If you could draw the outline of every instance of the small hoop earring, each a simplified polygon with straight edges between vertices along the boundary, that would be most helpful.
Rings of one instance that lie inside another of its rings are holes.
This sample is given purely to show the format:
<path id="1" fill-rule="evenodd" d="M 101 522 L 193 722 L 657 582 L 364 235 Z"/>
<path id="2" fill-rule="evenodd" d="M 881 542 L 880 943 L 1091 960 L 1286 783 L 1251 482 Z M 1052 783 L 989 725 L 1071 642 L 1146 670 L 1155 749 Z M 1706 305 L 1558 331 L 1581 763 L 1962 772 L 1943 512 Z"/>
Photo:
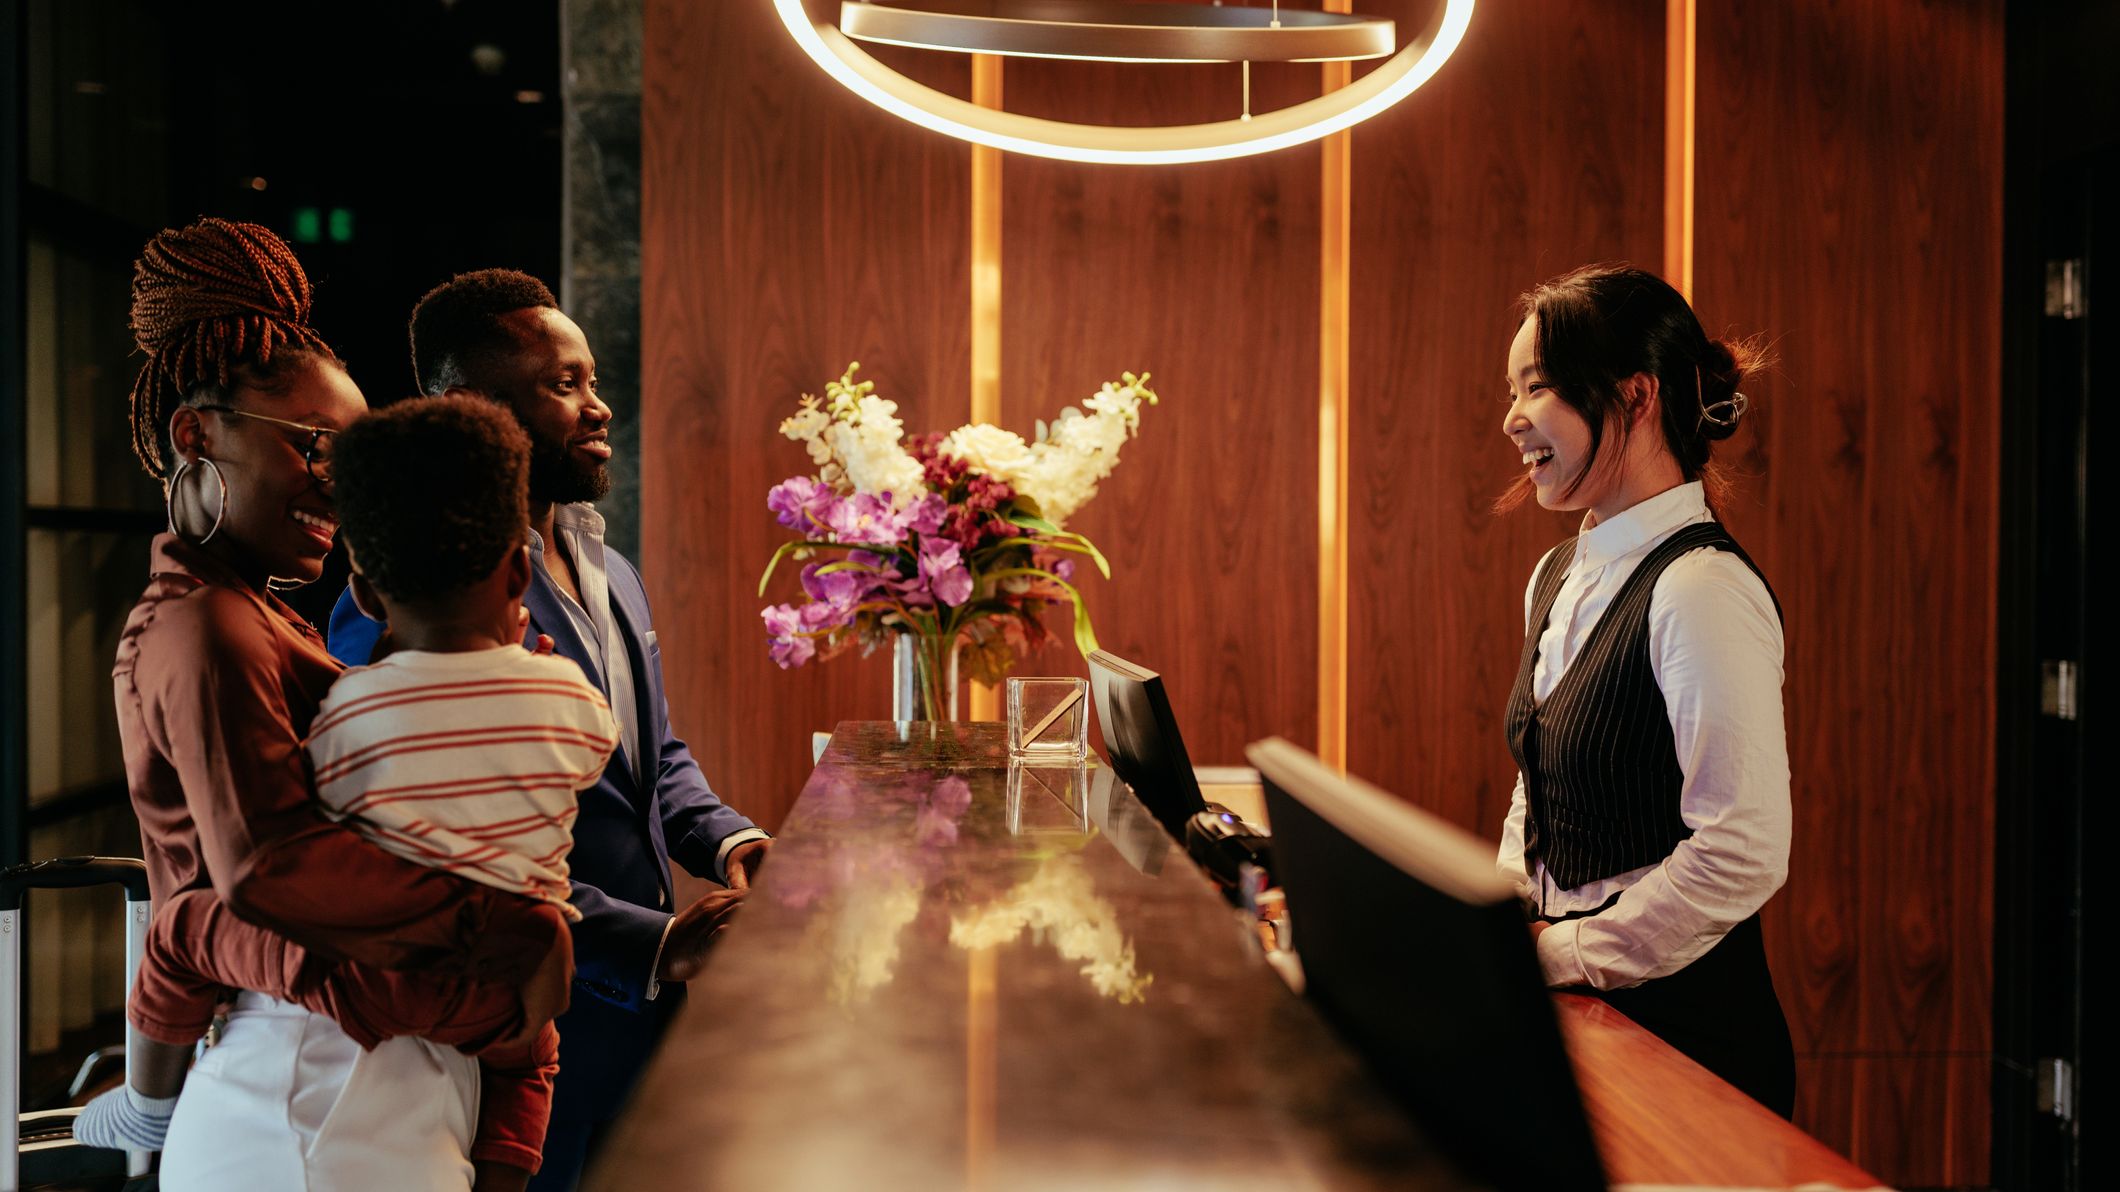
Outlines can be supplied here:
<path id="1" fill-rule="evenodd" d="M 169 531 L 195 546 L 204 546 L 217 534 L 225 519 L 228 494 L 225 478 L 214 461 L 203 456 L 196 460 L 183 460 L 170 478 L 166 501 Z M 196 466 L 203 466 L 211 472 L 219 489 L 219 501 L 213 523 L 205 535 L 194 542 L 186 537 L 178 525 L 177 507 L 179 491 L 184 478 Z"/>

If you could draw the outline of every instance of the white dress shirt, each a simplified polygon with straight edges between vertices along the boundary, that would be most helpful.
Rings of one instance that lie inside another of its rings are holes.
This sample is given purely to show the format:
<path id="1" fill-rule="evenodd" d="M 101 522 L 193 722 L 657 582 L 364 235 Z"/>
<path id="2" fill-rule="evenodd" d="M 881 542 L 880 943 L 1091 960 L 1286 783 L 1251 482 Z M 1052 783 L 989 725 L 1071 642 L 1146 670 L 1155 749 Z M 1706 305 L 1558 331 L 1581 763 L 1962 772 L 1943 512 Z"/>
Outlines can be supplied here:
<path id="1" fill-rule="evenodd" d="M 554 533 L 563 543 L 566 556 L 573 564 L 581 597 L 579 603 L 560 589 L 561 602 L 576 632 L 597 663 L 605 683 L 607 701 L 621 731 L 621 749 L 640 789 L 652 790 L 651 775 L 643 766 L 641 733 L 630 653 L 621 639 L 610 607 L 608 569 L 603 556 L 604 519 L 589 504 L 563 504 L 554 507 Z M 535 564 L 543 567 L 546 544 L 533 528 L 528 534 Z"/>
<path id="2" fill-rule="evenodd" d="M 631 659 L 611 611 L 608 568 L 604 556 L 605 521 L 590 503 L 573 503 L 554 506 L 554 532 L 574 566 L 581 598 L 579 603 L 560 590 L 560 601 L 577 633 L 602 668 L 606 698 L 619 725 L 623 755 L 635 774 L 639 789 L 653 797 L 657 766 L 644 756 Z M 715 859 L 716 879 L 728 884 L 727 863 L 730 852 L 746 842 L 770 838 L 764 830 L 754 827 L 731 833 L 720 842 Z M 528 535 L 535 565 L 543 568 L 546 544 L 533 528 Z M 645 995 L 647 1000 L 656 1000 L 661 988 L 652 973 L 659 970 L 662 947 L 658 945 Z M 665 925 L 664 944 L 675 916 Z M 663 906 L 668 904 L 668 891 L 661 891 Z"/>
<path id="3" fill-rule="evenodd" d="M 1556 916 L 1613 905 L 1594 916 L 1551 925 L 1539 936 L 1538 955 L 1548 985 L 1620 989 L 1674 973 L 1705 953 L 1732 928 L 1756 912 L 1785 881 L 1791 829 L 1790 787 L 1782 704 L 1784 634 L 1767 586 L 1736 554 L 1702 547 L 1672 561 L 1655 583 L 1648 614 L 1649 663 L 1665 703 L 1681 770 L 1680 815 L 1693 834 L 1658 863 L 1568 890 L 1560 889 L 1541 862 L 1526 872 L 1524 854 L 1525 784 L 1518 774 L 1497 865 L 1543 915 Z M 1533 676 L 1533 699 L 1547 699 L 1605 611 L 1652 548 L 1682 527 L 1712 520 L 1699 482 L 1674 487 L 1582 532 L 1539 643 Z M 1525 595 L 1528 634 L 1537 571 Z"/>

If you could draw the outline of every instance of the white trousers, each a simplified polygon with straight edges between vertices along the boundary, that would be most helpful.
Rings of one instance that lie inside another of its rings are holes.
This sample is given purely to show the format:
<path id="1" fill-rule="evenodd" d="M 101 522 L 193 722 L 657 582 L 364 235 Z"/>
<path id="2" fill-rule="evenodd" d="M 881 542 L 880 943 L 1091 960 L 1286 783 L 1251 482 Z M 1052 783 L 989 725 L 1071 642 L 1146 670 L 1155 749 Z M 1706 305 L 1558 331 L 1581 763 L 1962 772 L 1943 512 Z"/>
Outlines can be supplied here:
<path id="1" fill-rule="evenodd" d="M 159 1182 L 169 1192 L 465 1192 L 473 1180 L 469 1152 L 477 1116 L 479 1081 L 476 1060 L 418 1038 L 394 1038 L 366 1053 L 329 1018 L 256 993 L 240 994 L 219 1042 L 202 1055 L 188 1076 L 168 1133 Z"/>

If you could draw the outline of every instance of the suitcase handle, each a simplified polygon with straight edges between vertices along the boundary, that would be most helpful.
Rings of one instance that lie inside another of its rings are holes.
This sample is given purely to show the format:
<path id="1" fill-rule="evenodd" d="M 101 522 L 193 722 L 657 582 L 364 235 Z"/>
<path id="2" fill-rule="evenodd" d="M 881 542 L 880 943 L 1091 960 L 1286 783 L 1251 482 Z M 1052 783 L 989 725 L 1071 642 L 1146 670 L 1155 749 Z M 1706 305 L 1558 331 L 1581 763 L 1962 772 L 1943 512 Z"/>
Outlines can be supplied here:
<path id="1" fill-rule="evenodd" d="M 124 886 L 127 905 L 126 988 L 131 990 L 150 920 L 148 880 L 143 861 L 130 858 L 83 856 L 47 860 L 0 869 L 0 1192 L 11 1192 L 20 1187 L 20 1130 L 19 1045 L 21 1038 L 21 969 L 19 920 L 27 890 L 40 888 L 79 888 L 116 884 Z M 133 1152 L 125 1162 L 128 1176 L 145 1173 L 149 1156 Z"/>
<path id="2" fill-rule="evenodd" d="M 24 894 L 28 889 L 89 887 L 110 884 L 124 885 L 127 902 L 146 902 L 150 897 L 145 866 L 141 860 L 131 858 L 81 856 L 51 859 L 13 866 L 0 871 L 0 911 L 20 910 Z"/>

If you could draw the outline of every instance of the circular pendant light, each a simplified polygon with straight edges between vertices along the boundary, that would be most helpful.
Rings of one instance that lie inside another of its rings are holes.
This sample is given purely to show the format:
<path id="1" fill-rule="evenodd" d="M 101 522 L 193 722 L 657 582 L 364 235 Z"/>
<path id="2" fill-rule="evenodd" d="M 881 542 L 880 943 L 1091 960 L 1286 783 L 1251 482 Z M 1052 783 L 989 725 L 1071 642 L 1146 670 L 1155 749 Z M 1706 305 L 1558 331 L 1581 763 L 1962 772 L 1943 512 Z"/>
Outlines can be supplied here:
<path id="1" fill-rule="evenodd" d="M 1303 144 L 1350 127 L 1396 104 L 1431 78 L 1462 40 L 1475 0 L 1442 0 L 1432 25 L 1365 76 L 1344 87 L 1299 104 L 1250 117 L 1202 124 L 1126 127 L 1056 121 L 985 108 L 914 81 L 878 61 L 838 27 L 810 19 L 801 0 L 774 0 L 775 8 L 792 38 L 823 71 L 865 100 L 909 122 L 949 136 L 1011 152 L 1072 161 L 1114 164 L 1174 164 L 1242 157 Z M 843 8 L 881 8 L 875 4 L 847 4 Z"/>
<path id="2" fill-rule="evenodd" d="M 927 0 L 918 6 L 850 0 L 841 5 L 840 31 L 858 41 L 949 51 L 1015 56 L 1144 63 L 1359 60 L 1388 56 L 1395 48 L 1394 21 L 1310 10 L 1180 3 L 1124 3 L 1117 0 Z"/>

